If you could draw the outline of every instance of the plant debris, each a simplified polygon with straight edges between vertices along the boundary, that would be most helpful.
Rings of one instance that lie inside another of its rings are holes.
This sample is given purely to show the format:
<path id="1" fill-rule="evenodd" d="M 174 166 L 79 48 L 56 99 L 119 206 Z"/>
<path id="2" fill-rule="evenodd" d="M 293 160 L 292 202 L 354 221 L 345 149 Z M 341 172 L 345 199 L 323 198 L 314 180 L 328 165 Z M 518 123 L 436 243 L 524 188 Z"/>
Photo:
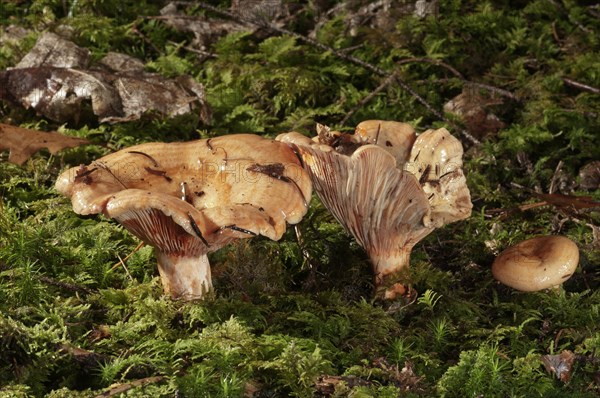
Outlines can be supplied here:
<path id="1" fill-rule="evenodd" d="M 570 381 L 573 371 L 573 366 L 577 357 L 571 350 L 565 350 L 557 355 L 543 355 L 541 358 L 543 364 L 547 372 L 552 374 L 561 381 L 566 384 Z"/>
<path id="2" fill-rule="evenodd" d="M 90 143 L 85 139 L 68 136 L 55 132 L 44 132 L 0 123 L 0 151 L 5 150 L 10 150 L 8 161 L 20 165 L 24 163 L 34 154 L 42 149 L 47 148 L 53 155 L 66 148 L 71 148 Z"/>
<path id="3" fill-rule="evenodd" d="M 42 35 L 32 50 L 12 69 L 0 72 L 0 98 L 30 108 L 54 121 L 61 122 L 73 121 L 77 124 L 84 114 L 86 104 L 90 104 L 93 112 L 101 122 L 115 123 L 139 119 L 144 113 L 157 112 L 163 116 L 171 117 L 192 112 L 196 109 L 203 123 L 210 123 L 211 113 L 205 98 L 204 87 L 189 76 L 183 75 L 175 79 L 167 79 L 158 74 L 143 72 L 140 64 L 130 57 L 112 52 L 100 61 L 98 65 L 110 70 L 88 69 L 90 55 L 88 51 L 52 33 Z"/>

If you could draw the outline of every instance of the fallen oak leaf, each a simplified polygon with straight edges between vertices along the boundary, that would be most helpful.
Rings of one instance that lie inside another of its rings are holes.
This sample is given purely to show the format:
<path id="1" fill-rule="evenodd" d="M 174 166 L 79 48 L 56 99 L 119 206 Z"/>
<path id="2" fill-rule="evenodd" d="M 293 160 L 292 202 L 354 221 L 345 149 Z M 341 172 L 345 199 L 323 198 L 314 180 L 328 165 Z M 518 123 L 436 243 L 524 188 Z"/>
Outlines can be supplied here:
<path id="1" fill-rule="evenodd" d="M 46 147 L 52 155 L 63 149 L 74 147 L 90 143 L 85 139 L 68 136 L 54 132 L 44 132 L 0 123 L 0 151 L 6 150 L 10 151 L 8 161 L 17 165 L 21 165 L 31 157 L 35 153 Z"/>
<path id="2" fill-rule="evenodd" d="M 579 210 L 583 209 L 600 207 L 600 202 L 595 202 L 591 196 L 584 196 L 568 195 L 555 193 L 551 194 L 547 194 L 532 192 L 533 195 L 541 199 L 548 204 L 551 205 L 562 208 L 573 209 Z"/>

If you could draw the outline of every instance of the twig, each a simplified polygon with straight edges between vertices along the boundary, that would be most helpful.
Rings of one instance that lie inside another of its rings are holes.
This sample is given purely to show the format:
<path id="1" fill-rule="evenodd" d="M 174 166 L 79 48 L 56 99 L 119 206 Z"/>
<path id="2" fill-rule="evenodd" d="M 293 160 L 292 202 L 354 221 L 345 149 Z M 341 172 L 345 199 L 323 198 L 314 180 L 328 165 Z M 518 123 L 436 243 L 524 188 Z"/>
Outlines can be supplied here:
<path id="1" fill-rule="evenodd" d="M 217 58 L 217 55 L 209 52 L 193 48 L 189 46 L 183 46 L 182 48 L 190 52 L 204 56 L 210 58 Z M 180 45 L 181 44 L 172 41 L 168 41 L 169 44 L 176 46 Z"/>
<path id="2" fill-rule="evenodd" d="M 549 194 L 553 194 L 555 191 L 555 186 L 557 179 L 558 181 L 559 173 L 563 165 L 563 161 L 561 160 L 560 160 L 557 165 L 554 172 L 550 185 L 548 192 Z"/>
<path id="3" fill-rule="evenodd" d="M 519 98 L 514 94 L 507 90 L 506 90 L 493 86 L 484 83 L 472 82 L 474 81 L 462 80 L 465 84 L 469 85 L 489 91 L 493 92 L 502 96 L 510 98 L 516 101 L 519 101 Z"/>
<path id="4" fill-rule="evenodd" d="M 321 43 L 316 40 L 295 32 L 282 28 L 276 26 L 266 21 L 261 22 L 253 21 L 228 11 L 223 10 L 203 2 L 183 1 L 175 1 L 174 4 L 187 5 L 194 5 L 228 18 L 236 22 L 243 24 L 249 24 L 261 27 L 283 35 L 288 35 L 322 50 L 330 53 L 339 58 L 355 64 L 386 78 L 394 74 L 379 67 L 354 56 L 345 53 L 332 47 Z M 410 94 L 434 115 L 441 120 L 451 125 L 455 124 L 448 119 L 438 110 L 431 105 L 406 82 L 396 76 L 395 80 L 399 86 Z M 474 137 L 464 129 L 460 129 L 460 133 L 472 143 L 476 145 L 481 145 L 480 141 Z"/>
<path id="5" fill-rule="evenodd" d="M 94 293 L 94 290 L 81 286 L 61 281 L 56 280 L 52 278 L 45 276 L 39 276 L 40 281 L 44 283 L 49 285 L 54 286 L 70 291 L 78 293 L 89 294 Z"/>
<path id="6" fill-rule="evenodd" d="M 487 90 L 508 98 L 518 101 L 519 99 L 518 97 L 509 91 L 493 86 L 483 83 L 475 82 L 465 79 L 463 75 L 457 70 L 452 66 L 446 63 L 430 58 L 423 57 L 421 58 L 409 58 L 398 61 L 397 64 L 403 64 L 416 62 L 420 62 L 429 63 L 435 65 L 440 66 L 448 70 L 455 76 L 463 82 L 463 84 Z M 441 79 L 437 81 L 444 82 L 448 80 L 447 79 Z"/>
<path id="7" fill-rule="evenodd" d="M 134 22 L 131 28 L 131 32 L 141 38 L 143 42 L 150 46 L 153 51 L 159 55 L 163 55 L 163 52 L 149 39 L 137 28 L 137 24 L 139 20 L 135 22 Z"/>
<path id="8" fill-rule="evenodd" d="M 565 84 L 572 87 L 585 91 L 598 95 L 600 95 L 600 89 L 595 87 L 584 84 L 568 78 L 564 77 L 562 79 Z"/>
<path id="9" fill-rule="evenodd" d="M 309 265 L 311 270 L 316 268 L 318 267 L 313 265 L 313 258 L 310 253 L 306 248 L 304 238 L 302 232 L 298 226 L 299 225 L 295 225 L 294 228 L 298 244 L 301 250 L 302 255 Z"/>
<path id="10" fill-rule="evenodd" d="M 118 259 L 119 257 L 120 263 L 123 267 L 127 275 L 132 282 L 133 280 L 133 278 L 128 270 L 128 269 L 123 260 L 120 256 L 120 255 L 117 254 Z"/>
<path id="11" fill-rule="evenodd" d="M 343 125 L 347 122 L 352 115 L 366 104 L 371 101 L 374 97 L 386 88 L 393 82 L 396 77 L 395 73 L 389 76 L 374 90 L 365 97 L 353 108 L 348 112 L 346 114 L 342 120 L 341 120 L 340 124 Z"/>
<path id="12" fill-rule="evenodd" d="M 95 398 L 105 398 L 114 396 L 120 394 L 129 390 L 133 388 L 140 387 L 150 384 L 158 383 L 164 381 L 166 378 L 163 376 L 156 376 L 152 377 L 149 377 L 132 381 L 132 382 L 122 384 L 115 386 L 104 392 L 96 396 Z"/>
<path id="13" fill-rule="evenodd" d="M 122 264 L 125 266 L 124 262 L 128 260 L 131 256 L 141 249 L 145 244 L 144 242 L 140 242 L 133 250 L 132 252 L 128 254 L 125 258 L 121 259 L 120 255 L 118 257 L 120 261 L 118 262 L 110 268 L 109 272 L 112 271 Z M 129 274 L 126 267 L 125 268 L 126 272 Z"/>
<path id="14" fill-rule="evenodd" d="M 396 64 L 417 63 L 429 63 L 434 65 L 441 66 L 448 70 L 457 77 L 462 80 L 465 80 L 463 76 L 460 72 L 450 65 L 445 63 L 438 60 L 433 59 L 425 57 L 419 58 L 406 58 L 396 62 Z"/>

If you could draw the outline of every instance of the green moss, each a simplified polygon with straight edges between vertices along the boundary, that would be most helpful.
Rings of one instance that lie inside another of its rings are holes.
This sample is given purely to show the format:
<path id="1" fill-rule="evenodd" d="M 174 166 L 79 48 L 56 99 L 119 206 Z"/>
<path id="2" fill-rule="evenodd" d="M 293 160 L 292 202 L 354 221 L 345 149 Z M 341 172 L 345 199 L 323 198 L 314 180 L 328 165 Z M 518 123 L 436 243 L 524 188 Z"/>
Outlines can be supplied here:
<path id="1" fill-rule="evenodd" d="M 389 71 L 394 71 L 436 109 L 463 90 L 463 83 L 447 66 L 454 68 L 467 80 L 509 90 L 515 98 L 483 92 L 497 103 L 492 110 L 507 125 L 498 133 L 484 137 L 482 146 L 465 145 L 465 170 L 474 205 L 472 218 L 438 229 L 415 247 L 407 276 L 419 295 L 415 302 L 385 304 L 371 301 L 373 278 L 367 256 L 315 197 L 304 220 L 276 243 L 262 238 L 235 244 L 210 255 L 216 292 L 205 300 L 192 303 L 173 302 L 163 296 L 151 247 L 144 247 L 131 254 L 139 242 L 111 219 L 74 215 L 70 204 L 52 189 L 60 170 L 89 162 L 114 150 L 149 141 L 181 141 L 236 132 L 252 132 L 272 136 L 282 131 L 313 132 L 316 120 L 349 132 L 358 121 L 372 118 L 408 121 L 420 131 L 442 123 L 412 95 L 394 83 L 363 103 L 385 78 L 290 35 L 270 35 L 262 31 L 235 31 L 207 44 L 207 59 L 189 50 L 196 38 L 192 32 L 176 31 L 161 20 L 145 18 L 160 13 L 157 2 L 78 1 L 36 0 L 4 3 L 0 26 L 18 24 L 31 30 L 24 39 L 1 46 L 0 68 L 12 67 L 31 48 L 40 32 L 68 25 L 74 41 L 90 49 L 95 60 L 114 50 L 140 57 L 148 69 L 172 77 L 187 73 L 205 86 L 214 121 L 203 126 L 197 113 L 164 119 L 150 113 L 137 121 L 107 125 L 93 119 L 61 126 L 6 102 L 0 106 L 1 121 L 90 139 L 93 145 L 66 150 L 55 156 L 41 150 L 21 167 L 0 161 L 0 397 L 73 397 L 98 395 L 114 384 L 161 376 L 160 381 L 128 389 L 126 396 L 232 397 L 255 391 L 258 396 L 312 396 L 323 393 L 315 382 L 326 376 L 355 378 L 361 383 L 339 382 L 330 396 L 369 397 L 466 396 L 507 397 L 589 397 L 597 395 L 600 306 L 600 253 L 592 227 L 600 223 L 598 209 L 580 210 L 542 206 L 519 212 L 516 207 L 542 201 L 531 190 L 549 191 L 552 182 L 559 192 L 600 198 L 600 191 L 577 190 L 577 174 L 581 166 L 600 157 L 598 141 L 600 96 L 567 84 L 565 78 L 599 88 L 597 9 L 574 2 L 479 2 L 463 0 L 441 2 L 439 17 L 398 17 L 385 29 L 363 25 L 350 36 L 345 14 L 333 17 L 316 32 L 315 40 Z M 581 251 L 580 267 L 561 292 L 518 293 L 497 283 L 489 267 L 498 251 L 533 235 L 560 233 L 576 241 Z M 539 356 L 570 350 L 579 356 L 567 385 L 545 371 Z M 318 19 L 339 2 L 309 2 L 286 27 L 307 35 Z M 215 15 L 190 6 L 188 15 Z M 353 111 L 345 125 L 339 121 Z M 361 6 L 352 3 L 347 14 Z M 82 349 L 76 356 L 69 347 Z"/>

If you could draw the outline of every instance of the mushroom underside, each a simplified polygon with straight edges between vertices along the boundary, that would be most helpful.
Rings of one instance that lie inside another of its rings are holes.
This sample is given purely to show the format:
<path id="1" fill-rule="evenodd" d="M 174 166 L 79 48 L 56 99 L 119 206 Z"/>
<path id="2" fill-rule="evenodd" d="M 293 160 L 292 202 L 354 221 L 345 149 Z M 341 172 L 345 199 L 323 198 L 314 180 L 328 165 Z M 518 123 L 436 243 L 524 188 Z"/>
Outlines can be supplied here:
<path id="1" fill-rule="evenodd" d="M 333 151 L 326 152 L 310 147 L 298 146 L 298 150 L 302 157 L 313 182 L 315 190 L 325 206 L 366 251 L 370 258 L 375 278 L 375 285 L 380 295 L 386 295 L 386 291 L 404 279 L 403 269 L 409 264 L 410 253 L 414 245 L 432 231 L 432 228 L 425 227 L 422 222 L 429 210 L 425 196 L 414 176 L 395 167 L 396 161 L 391 154 L 374 145 L 363 145 L 350 156 L 341 155 Z"/>
<path id="2" fill-rule="evenodd" d="M 410 254 L 414 245 L 436 228 L 470 216 L 472 207 L 465 177 L 462 171 L 462 144 L 445 129 L 429 130 L 416 137 L 413 128 L 403 123 L 375 120 L 359 123 L 353 135 L 332 131 L 327 126 L 317 125 L 318 136 L 311 139 L 295 132 L 279 135 L 277 139 L 294 147 L 302 159 L 319 197 L 325 206 L 366 251 L 370 258 L 375 275 L 376 295 L 390 299 L 407 290 L 401 284 L 406 280 L 403 271 L 409 263 Z"/>

